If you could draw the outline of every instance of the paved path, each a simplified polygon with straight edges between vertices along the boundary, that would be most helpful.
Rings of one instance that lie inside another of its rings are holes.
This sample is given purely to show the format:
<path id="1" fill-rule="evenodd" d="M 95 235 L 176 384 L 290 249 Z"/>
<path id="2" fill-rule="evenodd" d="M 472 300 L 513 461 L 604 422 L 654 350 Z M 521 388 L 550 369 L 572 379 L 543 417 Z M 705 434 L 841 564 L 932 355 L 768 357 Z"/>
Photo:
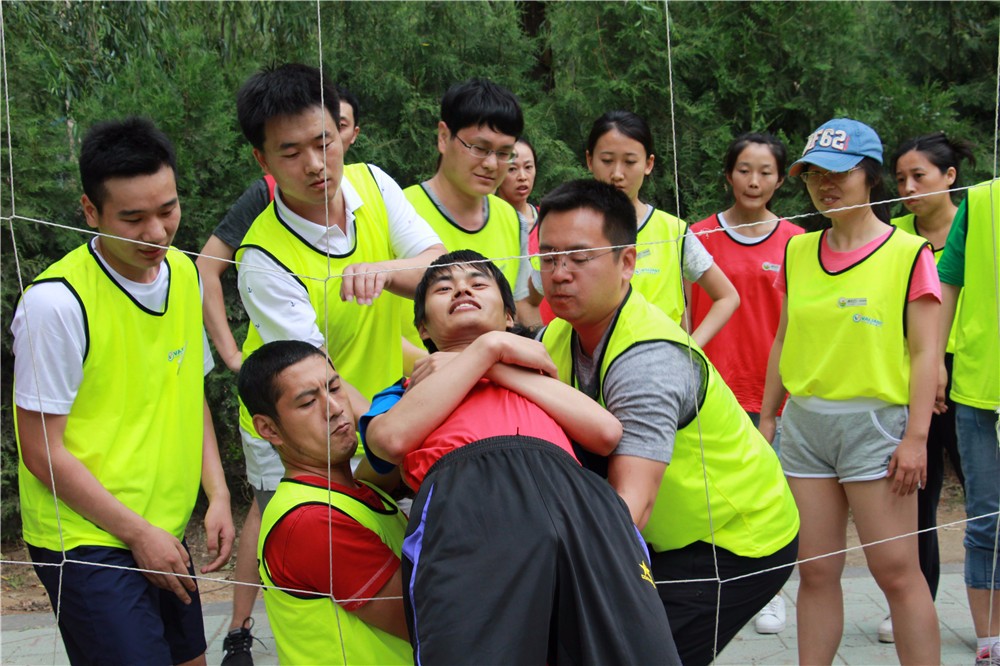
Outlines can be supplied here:
<path id="1" fill-rule="evenodd" d="M 843 584 L 845 595 L 845 632 L 835 664 L 866 665 L 898 664 L 893 646 L 877 643 L 877 626 L 885 616 L 887 607 L 883 596 L 866 569 L 849 568 L 845 573 Z M 33 666 L 68 663 L 51 614 L 35 614 L 0 616 L 0 663 L 7 665 L 23 664 Z M 974 663 L 974 639 L 960 564 L 943 565 L 938 597 L 936 604 L 941 627 L 942 663 L 947 665 L 970 666 Z M 784 589 L 788 611 L 787 629 L 778 635 L 762 636 L 755 633 L 751 623 L 722 651 L 716 663 L 726 665 L 765 664 L 772 665 L 797 664 L 794 600 L 798 585 L 796 574 Z M 207 659 L 209 665 L 219 664 L 222 656 L 222 643 L 229 620 L 230 603 L 212 603 L 205 606 L 205 624 L 209 645 Z M 256 666 L 269 666 L 277 664 L 272 633 L 259 601 L 255 634 L 268 648 L 255 645 L 254 653 Z"/>

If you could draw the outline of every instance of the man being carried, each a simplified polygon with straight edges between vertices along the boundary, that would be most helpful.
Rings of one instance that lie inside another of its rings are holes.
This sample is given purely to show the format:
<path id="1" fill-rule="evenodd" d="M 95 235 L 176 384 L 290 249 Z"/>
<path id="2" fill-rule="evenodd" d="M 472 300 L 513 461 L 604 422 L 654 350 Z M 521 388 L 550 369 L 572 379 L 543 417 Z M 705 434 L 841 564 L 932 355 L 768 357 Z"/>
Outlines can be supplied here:
<path id="1" fill-rule="evenodd" d="M 180 221 L 174 150 L 167 137 L 147 120 L 133 118 L 94 125 L 83 141 L 80 158 L 83 212 L 88 225 L 102 234 L 50 266 L 25 291 L 13 319 L 16 426 L 20 455 L 19 482 L 24 539 L 55 610 L 70 662 L 135 664 L 204 663 L 205 637 L 199 596 L 189 553 L 183 539 L 201 484 L 210 502 L 205 517 L 208 547 L 218 556 L 200 571 L 215 571 L 228 560 L 234 536 L 229 499 L 202 379 L 213 365 L 204 334 L 198 278 L 193 261 L 170 247 Z"/>
<path id="2" fill-rule="evenodd" d="M 247 358 L 239 375 L 239 394 L 252 416 L 256 431 L 277 450 L 286 472 L 264 512 L 257 554 L 268 616 L 281 663 L 412 664 L 402 600 L 400 553 L 407 520 L 392 501 L 374 488 L 354 481 L 350 464 L 357 447 L 354 413 L 341 379 L 323 352 L 309 343 L 298 341 L 278 341 L 265 344 Z"/>
<path id="3" fill-rule="evenodd" d="M 662 607 L 657 599 L 645 549 L 623 503 L 600 478 L 583 469 L 574 457 L 572 441 L 603 455 L 615 447 L 622 431 L 617 421 L 587 397 L 547 375 L 556 371 L 541 344 L 505 331 L 513 325 L 514 301 L 505 277 L 493 263 L 474 251 L 460 251 L 440 257 L 425 274 L 415 294 L 415 322 L 429 349 L 440 352 L 421 362 L 408 389 L 400 382 L 379 394 L 361 423 L 372 466 L 383 473 L 401 462 L 404 480 L 417 491 L 403 548 L 404 588 L 411 639 L 417 663 L 602 664 L 679 663 Z"/>

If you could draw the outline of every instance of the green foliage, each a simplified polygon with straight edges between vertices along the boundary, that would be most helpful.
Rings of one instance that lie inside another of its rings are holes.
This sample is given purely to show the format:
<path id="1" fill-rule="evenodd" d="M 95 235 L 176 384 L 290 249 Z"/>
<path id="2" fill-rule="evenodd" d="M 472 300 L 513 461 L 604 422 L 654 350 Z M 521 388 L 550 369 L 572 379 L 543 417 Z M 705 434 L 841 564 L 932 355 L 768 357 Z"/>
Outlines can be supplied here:
<path id="1" fill-rule="evenodd" d="M 567 179 L 585 176 L 584 143 L 592 121 L 611 108 L 631 109 L 648 119 L 656 140 L 656 166 L 641 195 L 693 222 L 729 205 L 720 163 L 727 144 L 744 130 L 771 131 L 786 141 L 791 157 L 799 153 L 810 130 L 831 117 L 848 114 L 877 128 L 889 155 L 904 138 L 939 129 L 977 143 L 979 164 L 962 175 L 962 185 L 986 178 L 991 173 L 995 124 L 998 3 L 912 2 L 589 2 L 429 2 L 321 3 L 319 25 L 315 3 L 277 1 L 192 3 L 164 2 L 2 2 L 10 122 L 0 113 L 2 143 L 0 212 L 66 225 L 69 231 L 16 218 L 1 234 L 0 289 L 2 419 L 0 423 L 0 512 L 5 538 L 17 533 L 16 460 L 11 413 L 10 321 L 22 284 L 84 239 L 76 161 L 80 136 L 95 121 L 136 112 L 153 118 L 173 139 L 178 149 L 183 221 L 176 245 L 197 252 L 229 206 L 260 173 L 235 123 L 234 92 L 248 75 L 267 63 L 293 61 L 321 64 L 330 78 L 350 87 L 361 100 L 361 134 L 349 158 L 378 164 L 405 186 L 431 176 L 437 159 L 434 139 L 441 95 L 452 83 L 473 76 L 489 77 L 519 94 L 540 165 L 535 198 Z M 206 383 L 230 480 L 235 487 L 242 473 L 232 374 L 219 364 Z M 790 216 L 813 210 L 800 184 L 787 182 L 774 202 L 775 211 Z M 231 283 L 226 285 L 227 312 L 240 340 L 247 320 Z"/>

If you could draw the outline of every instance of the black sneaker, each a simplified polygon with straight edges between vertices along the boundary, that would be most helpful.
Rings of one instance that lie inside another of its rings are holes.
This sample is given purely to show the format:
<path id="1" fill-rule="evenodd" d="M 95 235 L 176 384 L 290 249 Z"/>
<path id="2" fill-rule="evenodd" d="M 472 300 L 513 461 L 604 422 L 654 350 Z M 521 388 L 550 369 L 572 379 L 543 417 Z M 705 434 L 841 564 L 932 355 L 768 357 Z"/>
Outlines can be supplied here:
<path id="1" fill-rule="evenodd" d="M 251 651 L 252 644 L 254 640 L 260 641 L 252 636 L 251 631 L 254 623 L 253 618 L 249 617 L 244 620 L 243 625 L 229 632 L 223 642 L 224 655 L 221 664 L 225 666 L 254 666 Z"/>

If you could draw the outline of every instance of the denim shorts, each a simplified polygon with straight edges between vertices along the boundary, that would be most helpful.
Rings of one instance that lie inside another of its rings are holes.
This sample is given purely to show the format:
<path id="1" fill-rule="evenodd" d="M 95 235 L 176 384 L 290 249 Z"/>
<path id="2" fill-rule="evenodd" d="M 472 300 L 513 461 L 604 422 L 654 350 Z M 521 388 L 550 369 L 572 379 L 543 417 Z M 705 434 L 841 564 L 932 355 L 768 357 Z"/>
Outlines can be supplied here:
<path id="1" fill-rule="evenodd" d="M 36 572 L 48 593 L 53 609 L 58 609 L 58 624 L 70 662 L 74 664 L 116 663 L 121 664 L 176 664 L 192 660 L 205 652 L 206 644 L 200 597 L 197 591 L 190 593 L 191 603 L 186 605 L 173 593 L 155 586 L 133 568 L 137 566 L 130 550 L 100 546 L 82 546 L 66 551 L 67 562 L 62 567 L 38 565 L 63 563 L 63 553 L 29 545 L 28 549 Z M 63 579 L 60 592 L 60 570 Z"/>
<path id="2" fill-rule="evenodd" d="M 787 476 L 805 478 L 836 478 L 843 482 L 867 481 L 885 478 L 891 457 L 900 442 L 908 421 L 908 407 L 893 405 L 873 410 L 841 414 L 827 414 L 808 411 L 789 399 L 782 416 L 782 440 L 780 454 L 782 469 Z"/>
<path id="3" fill-rule="evenodd" d="M 955 414 L 958 446 L 965 480 L 966 512 L 968 517 L 964 541 L 966 551 L 965 578 L 966 586 L 975 589 L 1000 589 L 1000 573 L 997 569 L 997 539 L 998 517 L 994 512 L 1000 511 L 1000 448 L 998 444 L 998 416 L 994 411 L 957 404 Z M 995 515 L 978 518 L 991 513 Z"/>

